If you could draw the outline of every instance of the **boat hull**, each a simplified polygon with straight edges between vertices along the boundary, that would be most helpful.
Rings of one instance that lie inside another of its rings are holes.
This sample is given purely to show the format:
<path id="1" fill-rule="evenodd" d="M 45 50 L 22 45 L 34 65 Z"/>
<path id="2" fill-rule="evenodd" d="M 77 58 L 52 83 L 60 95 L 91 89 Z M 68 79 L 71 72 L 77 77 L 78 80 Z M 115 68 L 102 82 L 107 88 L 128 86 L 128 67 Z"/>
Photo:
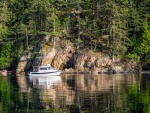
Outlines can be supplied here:
<path id="1" fill-rule="evenodd" d="M 29 76 L 57 76 L 61 74 L 61 71 L 57 71 L 51 72 L 52 71 L 48 72 L 31 72 L 30 71 Z"/>

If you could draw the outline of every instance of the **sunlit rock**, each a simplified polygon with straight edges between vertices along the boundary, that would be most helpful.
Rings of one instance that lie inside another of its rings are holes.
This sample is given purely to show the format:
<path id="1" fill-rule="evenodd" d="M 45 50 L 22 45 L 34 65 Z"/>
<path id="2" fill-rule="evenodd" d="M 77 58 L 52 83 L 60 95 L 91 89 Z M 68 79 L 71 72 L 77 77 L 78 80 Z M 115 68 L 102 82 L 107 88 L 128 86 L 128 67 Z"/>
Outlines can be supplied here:
<path id="1" fill-rule="evenodd" d="M 24 72 L 30 68 L 31 64 L 30 57 L 31 59 L 31 54 L 29 53 L 27 53 L 21 57 L 19 61 L 17 66 L 16 73 L 20 73 Z"/>

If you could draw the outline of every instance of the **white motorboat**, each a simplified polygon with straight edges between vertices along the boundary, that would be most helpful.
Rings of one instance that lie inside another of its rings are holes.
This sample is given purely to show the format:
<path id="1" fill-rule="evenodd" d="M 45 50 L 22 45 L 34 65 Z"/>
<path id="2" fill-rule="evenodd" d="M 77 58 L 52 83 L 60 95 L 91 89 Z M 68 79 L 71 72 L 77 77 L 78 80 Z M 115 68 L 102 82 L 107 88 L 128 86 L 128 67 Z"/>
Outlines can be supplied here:
<path id="1" fill-rule="evenodd" d="M 47 75 L 48 76 L 52 76 L 57 75 L 57 76 L 61 74 L 61 70 L 57 70 L 53 68 L 50 64 L 45 65 L 47 66 L 33 66 L 33 71 L 29 72 L 29 75 L 32 76 L 43 76 Z"/>

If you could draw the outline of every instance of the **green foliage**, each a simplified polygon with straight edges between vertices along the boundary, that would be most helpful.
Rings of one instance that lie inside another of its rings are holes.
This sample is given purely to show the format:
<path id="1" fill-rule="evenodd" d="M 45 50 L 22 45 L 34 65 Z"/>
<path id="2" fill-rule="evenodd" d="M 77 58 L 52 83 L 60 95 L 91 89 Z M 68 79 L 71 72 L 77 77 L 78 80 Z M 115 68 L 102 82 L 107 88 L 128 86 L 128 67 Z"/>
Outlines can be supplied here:
<path id="1" fill-rule="evenodd" d="M 149 27 L 147 22 L 145 22 L 143 27 L 142 40 L 141 46 L 142 54 L 146 54 L 150 53 L 150 44 L 149 46 L 150 42 L 150 25 Z"/>
<path id="2" fill-rule="evenodd" d="M 15 53 L 12 52 L 13 50 L 12 46 L 13 48 L 13 42 L 7 42 L 3 44 L 1 48 L 1 49 L 0 53 L 1 51 L 0 58 L 0 68 L 10 67 L 9 66 L 10 64 L 13 59 L 13 54 Z"/>
<path id="3" fill-rule="evenodd" d="M 128 56 L 131 58 L 135 59 L 135 60 L 139 59 L 137 58 L 140 57 L 140 61 L 144 61 L 149 60 L 149 58 L 144 56 L 149 56 L 150 50 L 150 44 L 149 46 L 150 42 L 150 27 L 149 27 L 147 22 L 144 22 L 143 27 L 139 35 L 135 37 L 133 37 L 131 44 L 131 45 L 133 49 L 134 50 L 130 53 L 129 54 Z"/>
<path id="4" fill-rule="evenodd" d="M 0 68 L 2 69 L 8 67 L 10 65 L 12 57 L 11 58 L 12 52 L 12 48 L 13 42 L 11 41 L 7 41 L 10 39 L 7 38 L 9 29 L 8 28 L 7 26 L 3 26 L 1 30 L 0 31 L 0 41 L 2 41 L 2 43 L 0 43 L 1 47 L 0 48 Z"/>
<path id="5" fill-rule="evenodd" d="M 22 1 L 16 0 L 7 1 L 3 0 L 5 1 L 0 1 L 0 44 L 1 64 L 2 68 L 6 68 L 13 62 L 12 55 L 17 59 L 20 52 L 30 48 L 28 47 L 35 45 L 35 40 L 41 40 L 37 35 L 42 34 L 53 36 L 61 37 L 61 39 L 65 38 L 69 39 L 74 42 L 77 40 L 83 42 L 85 47 L 93 44 L 93 40 L 95 41 L 95 49 L 97 49 L 96 47 L 103 46 L 103 49 L 99 49 L 99 51 L 108 52 L 108 50 L 110 54 L 113 58 L 113 56 L 122 57 L 128 54 L 129 57 L 136 60 L 139 58 L 140 61 L 150 61 L 150 55 L 148 54 L 150 51 L 149 43 L 150 41 L 150 33 L 149 22 L 150 18 L 149 13 L 150 8 L 148 4 L 149 4 L 149 0 L 145 0 L 141 1 L 137 0 L 104 0 L 106 1 L 101 0 L 97 1 L 84 0 L 65 1 L 61 0 L 54 1 L 56 0 L 26 0 Z"/>
<path id="6" fill-rule="evenodd" d="M 135 53 L 130 53 L 129 52 L 128 57 L 135 60 L 136 61 L 138 61 L 138 55 Z"/>
<path id="7" fill-rule="evenodd" d="M 3 26 L 0 30 L 0 41 L 2 41 L 7 39 L 8 32 L 9 30 L 7 26 Z"/>

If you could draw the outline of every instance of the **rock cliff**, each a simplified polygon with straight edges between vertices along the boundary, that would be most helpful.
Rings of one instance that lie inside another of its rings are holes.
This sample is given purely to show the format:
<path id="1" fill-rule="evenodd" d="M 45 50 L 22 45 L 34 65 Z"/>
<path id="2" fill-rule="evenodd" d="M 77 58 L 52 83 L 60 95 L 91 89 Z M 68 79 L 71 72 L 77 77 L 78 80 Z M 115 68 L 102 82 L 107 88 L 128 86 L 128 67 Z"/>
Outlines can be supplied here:
<path id="1" fill-rule="evenodd" d="M 76 46 L 72 43 L 68 41 L 64 40 L 63 41 L 56 37 L 54 39 L 56 40 L 53 40 L 50 38 L 46 36 L 43 40 L 38 42 L 35 46 L 31 55 L 29 53 L 22 56 L 18 64 L 17 73 L 26 72 L 27 72 L 32 68 L 30 67 L 35 66 L 42 65 L 51 64 L 54 68 L 63 70 L 66 73 L 79 72 L 98 73 L 106 73 L 104 72 L 117 73 L 128 72 L 134 69 L 132 68 L 137 66 L 135 63 L 132 67 L 130 63 L 120 63 L 112 62 L 111 58 L 106 54 L 104 54 L 100 52 L 95 52 L 87 48 L 80 49 L 76 49 Z M 34 53 L 36 53 L 37 54 L 32 54 Z"/>

